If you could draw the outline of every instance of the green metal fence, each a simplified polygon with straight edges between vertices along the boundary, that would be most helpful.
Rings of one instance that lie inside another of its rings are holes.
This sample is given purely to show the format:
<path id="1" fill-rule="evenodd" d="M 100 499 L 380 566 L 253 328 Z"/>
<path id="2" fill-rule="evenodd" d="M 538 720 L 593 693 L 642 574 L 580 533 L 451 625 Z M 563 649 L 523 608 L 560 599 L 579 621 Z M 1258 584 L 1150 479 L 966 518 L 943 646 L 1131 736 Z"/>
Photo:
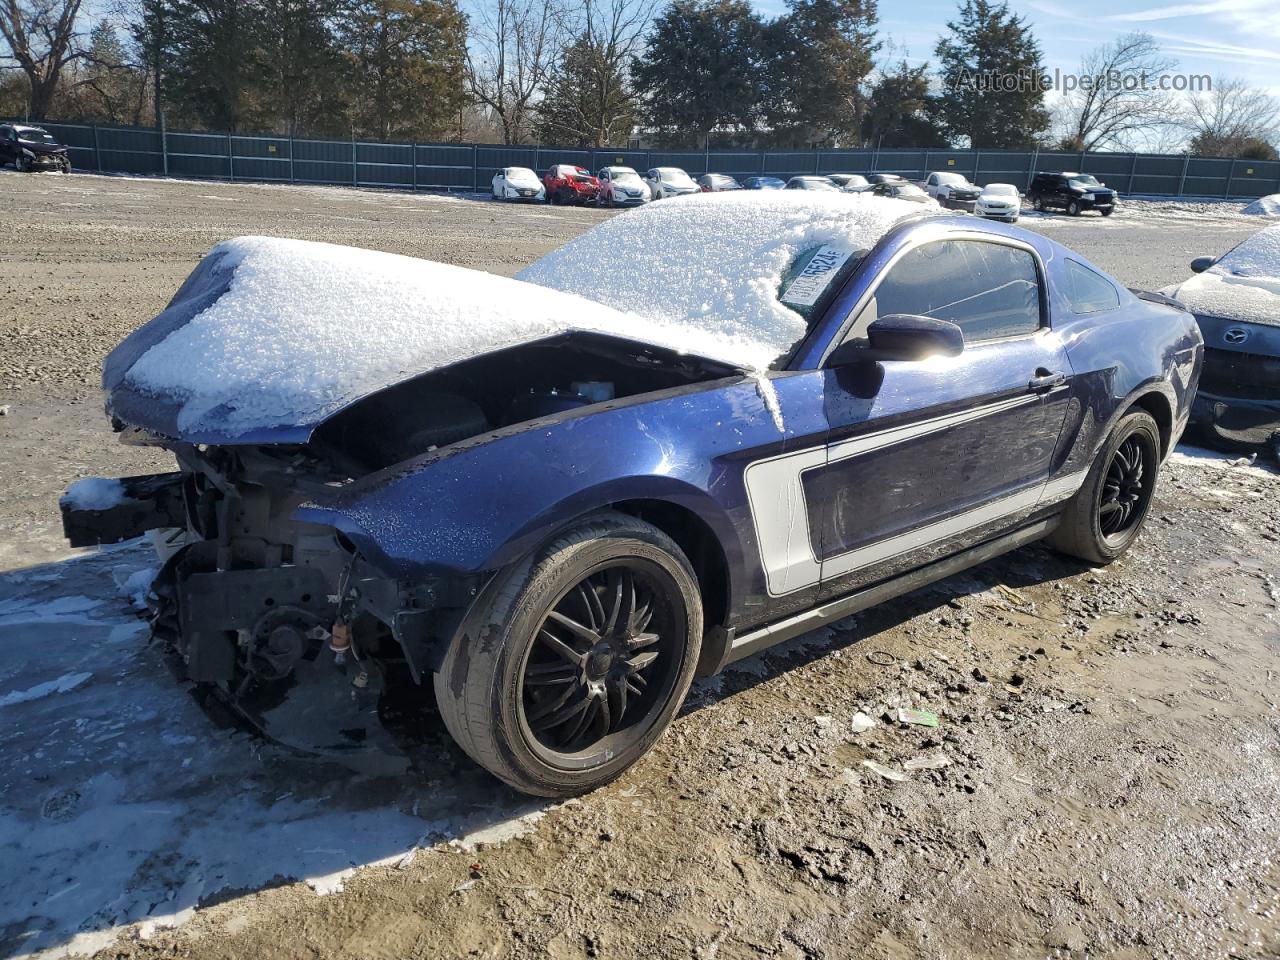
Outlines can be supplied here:
<path id="1" fill-rule="evenodd" d="M 495 172 L 506 166 L 525 166 L 541 172 L 554 163 L 574 163 L 594 170 L 609 164 L 626 164 L 642 171 L 653 166 L 680 166 L 694 176 L 711 171 L 735 176 L 768 175 L 784 178 L 804 174 L 890 172 L 915 180 L 934 170 L 953 170 L 979 183 L 1008 182 L 1024 188 L 1037 170 L 1090 172 L 1122 193 L 1248 199 L 1280 192 L 1280 162 L 1130 153 L 916 149 L 864 150 L 640 150 L 621 148 L 595 149 L 443 143 L 390 143 L 175 131 L 48 122 L 41 125 L 70 146 L 73 167 L 82 170 L 192 178 L 390 187 L 421 190 L 486 191 Z"/>

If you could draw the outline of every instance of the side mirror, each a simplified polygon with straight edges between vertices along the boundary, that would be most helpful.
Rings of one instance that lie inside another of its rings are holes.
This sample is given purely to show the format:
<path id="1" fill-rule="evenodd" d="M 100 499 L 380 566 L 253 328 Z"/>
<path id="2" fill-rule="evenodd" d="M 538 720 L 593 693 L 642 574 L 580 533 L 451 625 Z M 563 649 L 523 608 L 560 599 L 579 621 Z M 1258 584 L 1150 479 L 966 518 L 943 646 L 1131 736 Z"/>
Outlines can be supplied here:
<path id="1" fill-rule="evenodd" d="M 1209 256 L 1201 256 L 1194 259 L 1190 262 L 1190 269 L 1195 273 L 1201 273 L 1213 266 L 1216 262 L 1216 258 Z"/>
<path id="2" fill-rule="evenodd" d="M 933 356 L 958 356 L 964 349 L 964 336 L 959 326 L 949 321 L 929 317 L 903 314 L 892 314 L 878 319 L 867 327 L 867 344 L 854 341 L 842 343 L 830 356 L 827 365 L 836 366 L 857 362 L 880 361 L 917 361 Z"/>

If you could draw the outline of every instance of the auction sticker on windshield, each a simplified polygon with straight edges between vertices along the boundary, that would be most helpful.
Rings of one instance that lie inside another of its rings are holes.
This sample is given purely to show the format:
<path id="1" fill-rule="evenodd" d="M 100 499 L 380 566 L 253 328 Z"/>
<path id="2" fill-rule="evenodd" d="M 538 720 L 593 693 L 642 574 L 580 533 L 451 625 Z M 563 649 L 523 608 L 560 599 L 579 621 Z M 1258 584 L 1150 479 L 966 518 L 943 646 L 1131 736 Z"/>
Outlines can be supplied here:
<path id="1" fill-rule="evenodd" d="M 843 250 L 829 246 L 823 246 L 816 249 L 810 258 L 784 292 L 780 298 L 783 303 L 794 306 L 813 306 L 834 276 L 852 255 L 851 251 Z"/>

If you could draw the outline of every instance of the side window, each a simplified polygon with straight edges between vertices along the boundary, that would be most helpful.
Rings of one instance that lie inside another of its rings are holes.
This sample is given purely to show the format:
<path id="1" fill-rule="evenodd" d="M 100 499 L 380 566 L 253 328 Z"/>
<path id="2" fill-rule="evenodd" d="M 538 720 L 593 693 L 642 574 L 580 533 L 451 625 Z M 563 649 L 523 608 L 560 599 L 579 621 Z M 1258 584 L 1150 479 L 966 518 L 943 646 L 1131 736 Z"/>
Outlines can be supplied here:
<path id="1" fill-rule="evenodd" d="M 936 173 L 928 178 L 927 184 L 933 186 L 937 186 L 938 180 Z"/>
<path id="2" fill-rule="evenodd" d="M 1118 307 L 1120 302 L 1118 291 L 1109 280 L 1085 266 L 1068 258 L 1065 262 L 1066 293 L 1073 311 L 1078 314 L 1089 314 L 1107 311 Z"/>
<path id="3" fill-rule="evenodd" d="M 876 290 L 877 315 L 908 314 L 927 316 L 954 322 L 963 330 L 967 344 L 1036 332 L 1041 325 L 1040 279 L 1034 256 L 1027 251 L 1001 244 L 969 240 L 942 240 L 912 249 L 891 268 Z"/>

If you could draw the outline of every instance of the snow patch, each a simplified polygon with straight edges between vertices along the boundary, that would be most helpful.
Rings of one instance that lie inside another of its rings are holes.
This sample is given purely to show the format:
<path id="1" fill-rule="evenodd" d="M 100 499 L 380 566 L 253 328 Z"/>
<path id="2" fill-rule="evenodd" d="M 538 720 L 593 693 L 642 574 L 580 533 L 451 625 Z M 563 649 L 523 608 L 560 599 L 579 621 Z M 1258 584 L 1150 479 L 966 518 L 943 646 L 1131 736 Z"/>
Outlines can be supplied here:
<path id="1" fill-rule="evenodd" d="M 1280 222 L 1264 229 L 1238 245 L 1222 257 L 1209 269 L 1165 291 L 1197 313 L 1236 320 L 1280 326 Z"/>
<path id="2" fill-rule="evenodd" d="M 120 505 L 128 501 L 121 481 L 115 478 L 87 477 L 73 483 L 60 499 L 61 503 L 78 510 L 106 510 Z"/>
<path id="3" fill-rule="evenodd" d="M 38 684 L 25 690 L 12 691 L 0 697 L 0 707 L 7 707 L 52 695 L 71 691 L 85 682 L 92 677 L 92 673 L 88 672 L 66 674 L 53 680 Z"/>

